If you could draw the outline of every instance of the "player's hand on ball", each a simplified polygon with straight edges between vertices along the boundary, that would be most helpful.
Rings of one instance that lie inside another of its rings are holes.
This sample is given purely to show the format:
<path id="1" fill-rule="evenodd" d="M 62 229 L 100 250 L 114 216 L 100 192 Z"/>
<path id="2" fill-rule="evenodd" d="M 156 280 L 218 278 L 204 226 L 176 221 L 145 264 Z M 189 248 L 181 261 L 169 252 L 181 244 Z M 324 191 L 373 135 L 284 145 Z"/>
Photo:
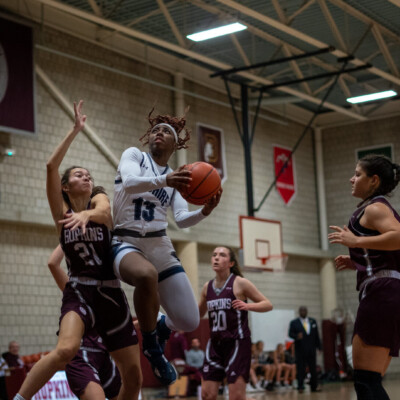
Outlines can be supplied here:
<path id="1" fill-rule="evenodd" d="M 174 171 L 168 174 L 166 179 L 167 185 L 168 186 L 176 189 L 179 191 L 183 191 L 189 187 L 192 180 L 191 176 L 192 172 L 185 168 L 185 166 L 182 166 L 180 167 Z"/>
<path id="2" fill-rule="evenodd" d="M 208 201 L 204 206 L 202 210 L 203 215 L 208 216 L 217 205 L 219 204 L 220 200 L 223 190 L 221 187 L 218 192 L 212 197 L 208 200 Z"/>

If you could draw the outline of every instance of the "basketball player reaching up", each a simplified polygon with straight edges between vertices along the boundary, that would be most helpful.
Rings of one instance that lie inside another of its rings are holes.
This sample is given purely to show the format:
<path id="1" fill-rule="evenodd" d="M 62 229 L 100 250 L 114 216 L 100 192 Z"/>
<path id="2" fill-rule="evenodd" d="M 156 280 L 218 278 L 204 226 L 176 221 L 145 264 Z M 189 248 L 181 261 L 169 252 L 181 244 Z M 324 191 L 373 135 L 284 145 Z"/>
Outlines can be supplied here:
<path id="1" fill-rule="evenodd" d="M 91 329 L 83 336 L 80 348 L 78 352 L 75 356 L 66 366 L 65 370 L 68 383 L 73 393 L 81 400 L 98 400 L 105 399 L 116 400 L 121 387 L 121 381 L 118 369 L 106 349 L 95 329 Z M 61 262 L 64 257 L 64 254 L 59 244 L 52 253 L 48 261 L 48 267 L 61 291 L 64 291 L 65 287 L 69 280 L 69 278 L 65 271 L 61 268 Z"/>
<path id="2" fill-rule="evenodd" d="M 350 180 L 352 187 L 352 195 L 362 199 L 352 216 L 347 227 L 330 226 L 335 231 L 329 234 L 330 242 L 341 244 L 349 248 L 350 255 L 341 255 L 335 258 L 336 267 L 339 271 L 349 269 L 357 271 L 357 290 L 359 290 L 359 306 L 355 323 L 352 344 L 354 371 L 354 386 L 359 400 L 385 400 L 390 399 L 382 385 L 382 379 L 393 356 L 398 357 L 400 345 L 400 217 L 384 196 L 389 195 L 396 187 L 400 179 L 400 166 L 384 156 L 368 155 L 357 162 L 354 176 Z"/>
<path id="3" fill-rule="evenodd" d="M 273 307 L 271 302 L 248 280 L 243 278 L 234 252 L 230 248 L 221 246 L 214 249 L 211 259 L 212 267 L 215 273 L 215 278 L 206 283 L 202 290 L 199 305 L 199 312 L 202 317 L 208 310 L 210 337 L 207 346 L 203 369 L 202 400 L 213 400 L 217 399 L 219 384 L 226 378 L 228 383 L 229 395 L 229 400 L 246 400 L 246 384 L 248 383 L 251 364 L 251 336 L 248 324 L 248 311 L 263 312 L 271 311 Z M 254 303 L 246 303 L 248 298 Z"/>
<path id="4" fill-rule="evenodd" d="M 26 378 L 14 400 L 29 400 L 59 370 L 63 370 L 68 362 L 70 362 L 78 351 L 84 334 L 94 327 L 101 336 L 106 347 L 116 362 L 121 375 L 122 386 L 117 400 L 133 400 L 138 398 L 142 380 L 138 342 L 125 296 L 120 287 L 120 282 L 114 275 L 110 259 L 111 245 L 110 231 L 112 224 L 110 204 L 107 196 L 101 188 L 93 188 L 93 181 L 87 169 L 74 166 L 67 169 L 61 179 L 58 170 L 71 143 L 84 126 L 87 117 L 81 113 L 83 103 L 81 100 L 78 105 L 74 104 L 75 123 L 73 128 L 56 148 L 47 163 L 47 196 L 52 214 L 67 262 L 70 278 L 63 293 L 58 341 L 55 349 L 35 364 Z"/>
<path id="5" fill-rule="evenodd" d="M 199 315 L 196 301 L 188 278 L 177 256 L 170 239 L 166 236 L 167 220 L 167 208 L 171 207 L 177 225 L 181 228 L 189 227 L 203 220 L 218 205 L 222 191 L 221 189 L 208 203 L 198 210 L 189 212 L 187 203 L 179 192 L 189 185 L 191 173 L 183 168 L 173 171 L 167 164 L 175 150 L 187 148 L 186 142 L 190 139 L 190 134 L 185 128 L 185 117 L 179 118 L 166 115 L 151 117 L 152 111 L 148 118 L 150 126 L 146 133 L 140 139 L 144 145 L 149 145 L 149 153 L 142 152 L 136 147 L 127 148 L 122 155 L 115 180 L 113 249 L 114 257 L 114 271 L 119 278 L 126 283 L 135 286 L 134 299 L 135 310 L 143 336 L 143 352 L 150 362 L 155 376 L 164 384 L 168 385 L 176 379 L 176 371 L 163 355 L 164 346 L 171 330 L 194 331 L 199 323 Z M 168 315 L 157 318 L 160 303 Z M 179 135 L 185 129 L 185 138 Z"/>

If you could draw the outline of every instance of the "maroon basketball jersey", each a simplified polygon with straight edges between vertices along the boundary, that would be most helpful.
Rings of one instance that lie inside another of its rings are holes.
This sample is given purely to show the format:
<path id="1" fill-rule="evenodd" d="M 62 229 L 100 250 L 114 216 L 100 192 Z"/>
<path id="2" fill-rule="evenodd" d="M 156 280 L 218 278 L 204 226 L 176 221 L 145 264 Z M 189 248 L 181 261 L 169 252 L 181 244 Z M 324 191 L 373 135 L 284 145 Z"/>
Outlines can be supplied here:
<path id="1" fill-rule="evenodd" d="M 87 225 L 85 234 L 83 234 L 81 229 L 72 230 L 63 226 L 61 233 L 60 240 L 61 245 L 64 252 L 70 276 L 80 277 L 88 277 L 99 280 L 109 280 L 116 279 L 113 270 L 112 261 L 110 256 L 111 242 L 111 235 L 109 230 L 106 225 L 89 221 Z M 69 213 L 73 211 L 68 210 Z"/>
<path id="2" fill-rule="evenodd" d="M 366 277 L 371 276 L 378 271 L 384 269 L 388 269 L 400 271 L 400 250 L 387 251 L 381 250 L 375 250 L 359 248 L 350 248 L 349 251 L 351 259 L 355 263 L 357 270 L 357 288 Z M 380 235 L 380 232 L 368 229 L 360 225 L 360 220 L 367 206 L 374 203 L 381 203 L 386 205 L 392 211 L 395 218 L 400 222 L 400 217 L 388 201 L 382 196 L 377 196 L 356 210 L 351 217 L 348 225 L 349 229 L 357 236 L 375 236 Z"/>
<path id="3" fill-rule="evenodd" d="M 250 330 L 248 326 L 248 311 L 235 310 L 232 306 L 232 301 L 236 299 L 236 298 L 233 292 L 233 285 L 237 275 L 231 274 L 221 289 L 216 289 L 214 286 L 214 280 L 209 281 L 206 296 L 210 331 L 212 340 L 235 339 L 241 339 L 250 337 Z"/>

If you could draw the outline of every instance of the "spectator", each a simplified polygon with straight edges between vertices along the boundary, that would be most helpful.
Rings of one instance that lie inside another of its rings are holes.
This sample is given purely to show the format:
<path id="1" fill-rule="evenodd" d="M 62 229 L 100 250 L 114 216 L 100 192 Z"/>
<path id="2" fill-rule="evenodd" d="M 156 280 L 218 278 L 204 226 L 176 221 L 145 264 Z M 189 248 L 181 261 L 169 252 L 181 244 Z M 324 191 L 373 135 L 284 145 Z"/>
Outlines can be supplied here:
<path id="1" fill-rule="evenodd" d="M 290 322 L 289 333 L 289 337 L 295 339 L 295 355 L 297 372 L 298 388 L 299 393 L 303 393 L 304 389 L 304 379 L 306 375 L 306 368 L 308 365 L 310 371 L 311 379 L 310 383 L 312 392 L 321 391 L 318 387 L 316 364 L 316 349 L 322 350 L 316 321 L 312 318 L 307 317 L 308 309 L 304 306 L 299 307 L 299 318 L 295 319 Z"/>
<path id="2" fill-rule="evenodd" d="M 205 356 L 204 352 L 200 347 L 200 340 L 197 338 L 193 338 L 191 342 L 191 349 L 186 352 L 186 364 L 191 367 L 195 367 L 195 368 L 199 369 L 203 366 L 204 360 L 204 356 Z"/>
<path id="3" fill-rule="evenodd" d="M 287 343 L 287 347 L 286 345 L 287 350 L 285 350 L 285 363 L 289 366 L 290 370 L 288 380 L 289 378 L 289 381 L 292 385 L 296 378 L 296 374 L 295 353 L 295 349 L 294 342 Z"/>
<path id="4" fill-rule="evenodd" d="M 185 360 L 186 358 L 185 354 L 188 349 L 188 343 L 183 331 L 177 331 L 172 333 L 169 340 L 170 353 L 170 358 L 171 360 L 180 359 Z"/>
<path id="5" fill-rule="evenodd" d="M 289 387 L 289 376 L 292 369 L 290 365 L 286 363 L 285 358 L 285 353 L 283 344 L 279 343 L 276 348 L 274 352 L 274 362 L 277 370 L 276 375 L 276 386 L 282 386 Z M 282 381 L 283 378 L 283 383 Z"/>
<path id="6" fill-rule="evenodd" d="M 263 341 L 258 341 L 256 344 L 256 352 L 258 359 L 258 365 L 256 369 L 256 373 L 258 376 L 262 375 L 262 379 L 261 386 L 268 390 L 273 390 L 273 381 L 276 374 L 277 369 L 274 360 L 273 352 L 264 352 L 264 345 Z"/>
<path id="7" fill-rule="evenodd" d="M 5 360 L 7 364 L 9 369 L 18 368 L 24 367 L 24 363 L 20 357 L 19 354 L 20 347 L 18 342 L 14 341 L 11 341 L 8 346 L 9 351 L 2 354 L 2 358 Z"/>
<path id="8" fill-rule="evenodd" d="M 246 388 L 246 392 L 254 392 L 262 390 L 263 392 L 264 388 L 262 386 L 260 381 L 258 381 L 258 376 L 257 378 L 256 370 L 259 366 L 258 361 L 258 356 L 255 343 L 252 343 L 251 348 L 251 362 L 249 378 L 249 383 L 247 383 Z"/>

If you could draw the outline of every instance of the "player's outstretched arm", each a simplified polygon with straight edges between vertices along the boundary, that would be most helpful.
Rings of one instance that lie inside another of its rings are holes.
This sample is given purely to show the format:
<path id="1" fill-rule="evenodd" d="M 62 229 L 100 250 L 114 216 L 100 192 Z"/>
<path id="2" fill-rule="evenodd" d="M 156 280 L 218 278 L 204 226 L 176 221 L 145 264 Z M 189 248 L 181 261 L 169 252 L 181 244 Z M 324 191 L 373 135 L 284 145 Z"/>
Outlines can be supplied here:
<path id="1" fill-rule="evenodd" d="M 53 277 L 61 291 L 64 291 L 65 286 L 69 279 L 66 273 L 61 267 L 61 262 L 64 256 L 64 252 L 59 244 L 54 250 L 50 256 L 48 260 L 48 267 L 53 276 Z"/>
<path id="2" fill-rule="evenodd" d="M 61 181 L 58 170 L 71 144 L 76 136 L 84 127 L 87 116 L 82 114 L 83 101 L 81 99 L 78 104 L 74 103 L 75 122 L 73 127 L 56 148 L 46 164 L 47 170 L 46 187 L 47 195 L 53 218 L 56 223 L 62 218 L 65 211 L 66 212 L 62 195 Z"/>
<path id="3" fill-rule="evenodd" d="M 394 216 L 392 210 L 384 204 L 378 203 L 373 203 L 365 208 L 364 214 L 360 221 L 365 228 L 378 231 L 381 235 L 369 236 L 356 236 L 345 226 L 342 228 L 338 226 L 329 226 L 333 231 L 328 236 L 330 243 L 334 243 L 341 244 L 350 248 L 364 248 L 378 250 L 385 250 L 387 251 L 400 249 L 400 224 Z"/>
<path id="4" fill-rule="evenodd" d="M 65 213 L 64 218 L 58 221 L 59 224 L 64 226 L 73 230 L 80 228 L 84 234 L 86 231 L 86 226 L 89 221 L 107 225 L 110 230 L 112 227 L 112 223 L 111 208 L 109 199 L 107 195 L 103 193 L 100 193 L 92 198 L 91 205 L 91 209 L 82 211 L 78 213 Z"/>

